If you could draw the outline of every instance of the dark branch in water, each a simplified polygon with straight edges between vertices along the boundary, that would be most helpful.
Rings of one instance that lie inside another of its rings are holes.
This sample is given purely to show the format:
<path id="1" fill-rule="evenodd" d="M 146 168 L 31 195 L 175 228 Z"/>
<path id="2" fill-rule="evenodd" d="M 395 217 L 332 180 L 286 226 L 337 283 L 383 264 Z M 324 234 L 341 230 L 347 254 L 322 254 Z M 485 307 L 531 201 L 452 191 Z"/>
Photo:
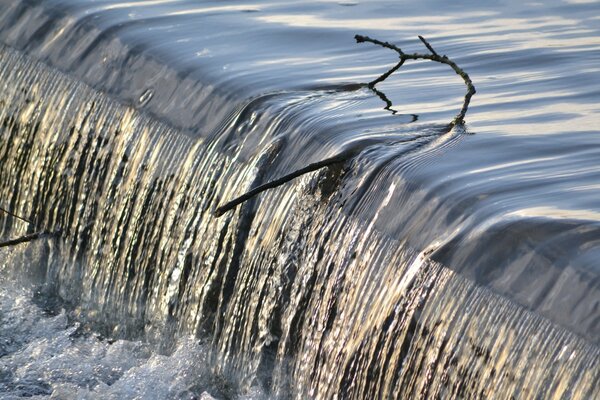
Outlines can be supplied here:
<path id="1" fill-rule="evenodd" d="M 368 42 L 396 51 L 400 56 L 400 61 L 392 68 L 368 84 L 368 87 L 386 103 L 385 109 L 390 111 L 395 114 L 397 112 L 391 109 L 392 105 L 391 101 L 380 91 L 375 89 L 375 85 L 383 81 L 400 68 L 408 60 L 426 59 L 448 65 L 459 75 L 462 77 L 467 87 L 467 91 L 462 108 L 459 113 L 454 119 L 449 126 L 450 129 L 455 126 L 464 124 L 464 118 L 467 111 L 471 98 L 476 92 L 475 88 L 468 74 L 455 63 L 446 56 L 439 56 L 428 41 L 421 36 L 417 36 L 432 54 L 420 54 L 418 53 L 408 54 L 404 52 L 397 46 L 388 42 L 383 42 L 379 40 L 356 34 L 355 38 L 358 43 Z M 255 188 L 220 207 L 215 210 L 215 216 L 219 217 L 244 202 L 264 191 L 282 185 L 295 178 L 305 174 L 337 163 L 344 162 L 353 156 L 353 153 L 346 152 L 322 161 L 311 164 L 305 167 Z M 413 114 L 413 122 L 419 117 Z"/>
<path id="2" fill-rule="evenodd" d="M 384 110 L 390 111 L 393 115 L 396 115 L 399 111 L 392 109 L 393 103 L 389 99 L 383 92 L 379 90 L 374 87 L 369 88 L 386 104 L 386 107 L 384 107 Z M 414 122 L 418 120 L 418 115 L 414 114 L 406 114 L 411 116 L 412 118 L 413 119 L 409 122 Z"/>
<path id="3" fill-rule="evenodd" d="M 7 247 L 20 244 L 47 237 L 60 235 L 62 231 L 58 230 L 53 232 L 51 231 L 45 230 L 25 235 L 18 238 L 12 239 L 6 241 L 0 242 L 0 248 Z M 33 225 L 35 224 L 32 221 L 11 212 L 1 207 L 0 208 L 0 212 L 3 212 L 8 215 L 15 218 Z"/>
<path id="4" fill-rule="evenodd" d="M 460 124 L 464 124 L 464 120 L 471 98 L 477 92 L 468 74 L 453 61 L 445 55 L 441 56 L 436 52 L 428 41 L 420 35 L 419 38 L 432 54 L 413 53 L 413 54 L 406 53 L 396 46 L 387 42 L 383 42 L 366 36 L 356 35 L 355 38 L 358 43 L 368 42 L 396 51 L 400 57 L 399 63 L 391 69 L 373 81 L 369 83 L 369 87 L 373 88 L 376 84 L 381 82 L 388 78 L 391 74 L 400 68 L 406 60 L 416 60 L 421 59 L 435 61 L 449 66 L 464 80 L 467 90 L 461 110 L 453 120 L 449 126 L 452 127 Z"/>
<path id="5" fill-rule="evenodd" d="M 228 211 L 233 209 L 240 204 L 246 201 L 264 191 L 280 186 L 289 181 L 307 173 L 315 171 L 333 164 L 344 162 L 352 156 L 348 153 L 344 153 L 309 165 L 284 176 L 257 187 L 237 198 L 216 209 L 215 212 L 215 216 L 219 217 Z"/>
<path id="6" fill-rule="evenodd" d="M 7 247 L 20 244 L 47 237 L 55 236 L 60 235 L 60 231 L 53 232 L 44 230 L 42 231 L 26 235 L 18 238 L 5 241 L 0 243 L 0 248 Z"/>
<path id="7" fill-rule="evenodd" d="M 400 48 L 388 42 L 383 42 L 376 39 L 373 39 L 366 36 L 358 35 L 359 34 L 355 35 L 355 39 L 357 43 L 370 42 L 389 49 L 393 50 L 397 52 L 402 56 L 404 53 Z"/>
<path id="8" fill-rule="evenodd" d="M 418 36 L 418 37 L 423 43 L 426 47 L 433 55 L 438 56 L 438 54 L 437 53 L 429 43 L 423 36 L 419 35 Z"/>
<path id="9" fill-rule="evenodd" d="M 402 60 L 388 71 L 380 76 L 376 79 L 368 84 L 369 88 L 374 89 L 375 85 L 385 80 L 386 79 L 403 65 L 405 61 L 403 58 Z"/>
<path id="10" fill-rule="evenodd" d="M 2 212 L 10 216 L 20 220 L 26 222 L 30 224 L 33 224 L 33 222 L 27 219 L 17 215 L 1 207 L 0 208 L 0 212 Z"/>

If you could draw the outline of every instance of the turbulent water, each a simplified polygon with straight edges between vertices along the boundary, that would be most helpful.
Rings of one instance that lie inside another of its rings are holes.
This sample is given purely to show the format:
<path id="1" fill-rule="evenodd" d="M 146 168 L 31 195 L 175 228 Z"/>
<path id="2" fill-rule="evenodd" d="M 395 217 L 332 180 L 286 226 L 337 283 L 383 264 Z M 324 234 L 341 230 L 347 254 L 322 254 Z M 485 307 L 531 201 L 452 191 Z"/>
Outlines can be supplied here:
<path id="1" fill-rule="evenodd" d="M 597 163 L 600 156 L 600 8 L 593 2 L 469 4 L 374 2 L 247 2 L 26 0 L 0 2 L 0 205 L 32 223 L 0 213 L 1 238 L 6 239 L 41 230 L 61 231 L 59 235 L 0 250 L 0 397 L 111 398 L 600 398 L 600 190 Z M 448 67 L 429 62 L 409 62 L 373 91 L 364 85 L 394 65 L 398 55 L 388 49 L 352 41 L 356 32 L 394 42 L 408 51 L 426 51 L 416 37 L 419 33 L 469 72 L 477 88 L 465 126 L 447 127 L 462 103 L 465 87 Z M 218 219 L 214 209 L 250 189 L 312 163 L 341 154 L 352 154 L 345 161 L 308 174 L 250 200 Z"/>
<path id="2" fill-rule="evenodd" d="M 191 337 L 181 337 L 174 346 L 174 351 L 168 355 L 160 354 L 146 343 L 139 341 L 107 339 L 79 322 L 73 321 L 74 314 L 59 307 L 60 303 L 39 295 L 32 284 L 17 277 L 8 278 L 4 275 L 0 293 L 1 319 L 0 336 L 2 340 L 0 344 L 0 391 L 3 399 L 30 397 L 39 398 L 50 395 L 54 398 L 67 399 L 99 398 L 108 399 L 141 398 L 212 399 L 211 394 L 220 398 L 234 396 L 235 392 L 224 377 L 211 373 L 206 345 Z M 258 388 L 252 388 L 248 394 L 236 397 L 242 399 L 259 399 L 262 395 Z M 9 272 L 4 265 L 3 275 Z"/>

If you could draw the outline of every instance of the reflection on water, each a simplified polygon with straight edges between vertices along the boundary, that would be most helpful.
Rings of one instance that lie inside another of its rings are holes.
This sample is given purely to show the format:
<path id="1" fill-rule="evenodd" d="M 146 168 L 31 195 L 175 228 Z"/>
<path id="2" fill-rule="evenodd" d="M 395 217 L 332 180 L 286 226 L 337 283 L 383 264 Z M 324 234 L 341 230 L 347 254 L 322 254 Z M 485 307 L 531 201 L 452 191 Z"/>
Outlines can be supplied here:
<path id="1" fill-rule="evenodd" d="M 593 398 L 599 394 L 600 273 L 600 169 L 600 30 L 597 1 L 461 3 L 372 1 L 242 2 L 154 0 L 142 1 L 45 0 L 0 3 L 0 205 L 38 222 L 38 227 L 63 228 L 64 238 L 42 243 L 47 253 L 5 257 L 5 272 L 29 265 L 48 296 L 60 295 L 67 311 L 48 318 L 17 347 L 3 347 L 0 391 L 14 395 L 24 388 L 46 396 L 60 385 L 75 397 L 97 384 L 99 394 L 135 397 L 109 385 L 104 370 L 148 371 L 157 381 L 155 393 L 199 395 L 222 375 L 237 393 L 264 391 L 272 396 L 368 398 L 381 397 L 522 397 Z M 469 73 L 477 88 L 463 127 L 445 129 L 462 104 L 463 82 L 445 67 L 429 62 L 409 63 L 372 91 L 364 86 L 397 63 L 396 55 L 376 47 L 355 45 L 356 33 L 396 43 L 408 52 L 423 51 L 419 33 Z M 350 149 L 357 155 L 343 165 L 315 172 L 259 196 L 218 220 L 213 217 L 214 208 L 255 186 Z M 3 282 L 2 313 L 3 325 L 26 329 L 39 317 L 26 292 L 13 291 Z M 136 365 L 123 365 L 144 352 L 124 350 L 125 358 L 105 359 L 112 347 L 93 338 L 70 341 L 69 315 L 125 346 L 142 346 L 146 352 Z M 0 214 L 2 237 L 18 236 L 33 228 Z M 194 363 L 209 364 L 200 384 L 187 374 Z M 190 335 L 203 338 L 206 348 L 184 342 Z M 89 355 L 79 363 L 68 355 L 82 351 Z M 70 359 L 75 368 L 51 360 L 55 357 Z M 32 314 L 21 314 L 16 304 L 26 304 Z M 177 376 L 173 393 L 166 385 Z M 2 330 L 10 341 L 22 339 Z M 174 371 L 159 377 L 161 368 Z"/>

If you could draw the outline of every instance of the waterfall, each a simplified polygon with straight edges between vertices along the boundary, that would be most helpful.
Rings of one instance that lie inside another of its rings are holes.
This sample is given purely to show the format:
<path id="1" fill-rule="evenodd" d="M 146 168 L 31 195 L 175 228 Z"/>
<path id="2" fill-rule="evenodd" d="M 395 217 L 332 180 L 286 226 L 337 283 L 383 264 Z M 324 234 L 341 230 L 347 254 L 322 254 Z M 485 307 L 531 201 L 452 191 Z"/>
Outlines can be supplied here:
<path id="1" fill-rule="evenodd" d="M 319 132 L 323 129 L 336 130 L 335 117 L 352 108 L 361 89 L 344 88 L 274 93 L 255 98 L 235 107 L 205 135 L 193 136 L 141 109 L 123 103 L 19 51 L 3 46 L 0 50 L 0 200 L 15 213 L 34 220 L 37 229 L 62 229 L 61 238 L 46 239 L 47 257 L 33 261 L 31 267 L 44 269 L 46 288 L 77 308 L 81 318 L 114 337 L 142 337 L 168 350 L 173 337 L 192 334 L 210 343 L 213 368 L 235 377 L 241 385 L 259 384 L 275 397 L 360 398 L 438 398 L 537 397 L 587 399 L 598 397 L 598 346 L 548 319 L 432 260 L 430 255 L 440 244 L 417 250 L 405 239 L 379 229 L 380 220 L 401 222 L 410 213 L 411 183 L 397 173 L 457 144 L 464 133 L 457 131 L 446 133 L 437 126 L 402 124 L 381 137 L 379 146 L 366 134 L 356 145 L 364 149 L 353 160 L 306 175 L 256 197 L 219 219 L 212 215 L 216 206 L 265 181 L 343 150 L 324 139 L 292 132 Z M 22 222 L 3 218 L 2 237 L 21 235 L 32 228 Z"/>

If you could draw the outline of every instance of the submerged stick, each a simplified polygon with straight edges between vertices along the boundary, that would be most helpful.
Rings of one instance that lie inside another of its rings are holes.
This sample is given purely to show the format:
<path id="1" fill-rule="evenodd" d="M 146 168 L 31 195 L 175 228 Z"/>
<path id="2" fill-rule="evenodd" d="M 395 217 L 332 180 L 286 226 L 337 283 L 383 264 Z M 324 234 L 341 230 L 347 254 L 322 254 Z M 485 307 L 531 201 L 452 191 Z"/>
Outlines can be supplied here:
<path id="1" fill-rule="evenodd" d="M 228 211 L 233 209 L 242 203 L 259 194 L 264 191 L 280 186 L 304 174 L 315 171 L 328 166 L 334 164 L 346 161 L 350 157 L 350 153 L 343 153 L 336 156 L 317 162 L 308 165 L 289 174 L 271 181 L 265 184 L 259 186 L 240 196 L 218 208 L 215 211 L 215 216 L 219 217 Z"/>
<path id="2" fill-rule="evenodd" d="M 369 89 L 371 89 L 386 105 L 387 106 L 383 109 L 389 111 L 394 115 L 396 115 L 399 111 L 392 109 L 393 104 L 385 94 L 381 91 L 374 87 L 373 87 Z M 418 115 L 416 114 L 407 114 L 405 115 L 410 115 L 413 119 L 409 122 L 414 122 L 418 120 Z"/>
<path id="3" fill-rule="evenodd" d="M 20 216 L 13 213 L 1 207 L 0 208 L 0 212 L 2 212 L 10 216 L 20 220 L 24 222 L 26 222 L 30 224 L 34 224 L 33 223 L 32 221 Z"/>
<path id="4" fill-rule="evenodd" d="M 441 56 L 436 52 L 428 41 L 421 36 L 418 36 L 425 46 L 432 54 L 411 53 L 413 54 L 406 53 L 400 48 L 392 44 L 368 37 L 369 36 L 355 35 L 357 43 L 369 42 L 394 51 L 399 54 L 400 60 L 397 65 L 367 85 L 372 89 L 377 84 L 383 81 L 402 66 L 406 60 L 416 60 L 420 59 L 429 60 L 448 65 L 463 79 L 467 88 L 467 92 L 465 95 L 463 105 L 460 111 L 452 121 L 450 127 L 464 123 L 464 118 L 467 112 L 471 97 L 477 92 L 468 74 L 453 61 L 445 55 Z"/>
<path id="5" fill-rule="evenodd" d="M 59 235 L 60 231 L 51 232 L 51 231 L 44 230 L 42 231 L 30 234 L 17 238 L 5 241 L 0 243 L 0 248 L 7 247 L 20 244 L 29 242 L 46 237 Z"/>
<path id="6" fill-rule="evenodd" d="M 45 231 L 41 231 L 25 235 L 18 238 L 12 239 L 6 241 L 0 242 L 0 248 L 7 247 L 20 244 L 29 242 L 46 237 L 60 235 L 62 231 L 58 230 L 53 232 L 54 231 L 43 230 Z M 3 212 L 10 216 L 33 225 L 35 224 L 30 220 L 29 220 L 1 207 L 0 208 L 0 212 Z"/>

